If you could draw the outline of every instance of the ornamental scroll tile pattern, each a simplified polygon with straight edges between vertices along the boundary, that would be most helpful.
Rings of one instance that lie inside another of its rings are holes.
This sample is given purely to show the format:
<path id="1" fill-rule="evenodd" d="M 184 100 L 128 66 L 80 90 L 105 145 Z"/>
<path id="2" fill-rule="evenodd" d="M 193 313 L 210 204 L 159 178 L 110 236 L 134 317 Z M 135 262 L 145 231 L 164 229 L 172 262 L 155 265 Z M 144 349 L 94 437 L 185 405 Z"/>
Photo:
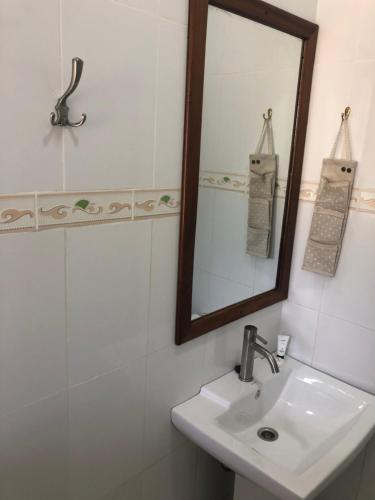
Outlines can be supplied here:
<path id="1" fill-rule="evenodd" d="M 213 171 L 201 171 L 199 181 L 201 186 L 233 191 L 237 191 L 244 192 L 248 189 L 249 181 L 249 176 L 245 174 L 239 174 L 225 173 Z"/>
<path id="2" fill-rule="evenodd" d="M 245 174 L 235 173 L 227 174 L 214 171 L 202 171 L 200 175 L 200 187 L 206 187 L 234 191 L 242 193 L 247 193 L 249 189 L 249 176 Z M 350 207 L 352 209 L 363 211 L 370 211 L 375 213 L 375 203 L 370 208 L 371 200 L 375 195 L 375 190 L 366 190 L 358 188 L 353 190 Z M 315 182 L 302 181 L 300 193 L 300 200 L 311 202 L 315 202 L 319 184 Z M 285 198 L 287 187 L 287 179 L 278 178 L 276 182 L 276 196 L 280 198 Z M 366 191 L 366 200 L 362 195 Z M 367 197 L 370 201 L 366 202 Z"/>
<path id="3" fill-rule="evenodd" d="M 131 220 L 164 216 L 174 216 L 180 212 L 180 189 L 154 189 L 136 190 L 115 190 L 111 191 L 36 193 L 5 195 L 0 195 L 0 232 L 28 231 L 70 225 L 80 225 Z M 211 188 L 232 190 L 245 194 L 248 190 L 247 176 L 215 174 L 210 181 L 206 181 Z M 355 210 L 375 214 L 375 188 L 355 188 L 353 192 L 350 208 Z M 300 200 L 310 202 L 315 202 L 319 183 L 302 181 Z M 276 195 L 280 197 L 285 197 L 287 183 L 285 179 L 278 179 Z"/>
<path id="4" fill-rule="evenodd" d="M 217 189 L 244 193 L 248 193 L 250 178 L 248 174 L 234 173 L 224 173 L 213 171 L 202 171 L 200 174 L 200 186 Z M 276 188 L 276 196 L 281 198 L 285 197 L 287 183 L 287 179 L 277 179 Z"/>
<path id="5" fill-rule="evenodd" d="M 318 190 L 319 184 L 310 182 L 302 181 L 299 199 L 303 201 L 314 202 L 316 201 Z M 358 188 L 353 189 L 350 205 L 350 208 L 356 210 L 362 210 L 360 202 L 362 194 L 361 195 L 362 189 Z M 375 206 L 374 208 L 374 214 L 375 212 Z"/>
<path id="6" fill-rule="evenodd" d="M 36 225 L 35 208 L 35 195 L 29 195 L 0 196 L 0 232 L 21 230 L 22 231 L 35 229 Z"/>
<path id="7" fill-rule="evenodd" d="M 127 191 L 113 191 L 66 193 L 38 194 L 38 219 L 40 227 L 73 224 L 85 224 L 128 219 L 132 218 L 132 190 Z"/>
<path id="8" fill-rule="evenodd" d="M 145 217 L 167 215 L 180 213 L 180 190 L 151 190 L 149 191 L 134 191 L 134 217 Z"/>
<path id="9" fill-rule="evenodd" d="M 375 213 L 375 188 L 374 190 L 362 191 L 359 196 L 358 204 L 359 208 L 360 211 L 369 212 Z"/>

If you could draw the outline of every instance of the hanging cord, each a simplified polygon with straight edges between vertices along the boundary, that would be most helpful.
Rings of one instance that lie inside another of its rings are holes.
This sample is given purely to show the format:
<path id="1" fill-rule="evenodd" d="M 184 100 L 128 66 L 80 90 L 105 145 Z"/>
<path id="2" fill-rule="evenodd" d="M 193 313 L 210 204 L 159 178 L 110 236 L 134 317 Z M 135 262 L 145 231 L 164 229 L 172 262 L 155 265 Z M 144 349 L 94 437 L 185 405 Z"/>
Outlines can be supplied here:
<path id="1" fill-rule="evenodd" d="M 330 155 L 330 159 L 335 159 L 338 146 L 341 139 L 342 139 L 342 151 L 343 159 L 352 160 L 352 152 L 351 145 L 350 132 L 348 123 L 348 119 L 350 114 L 350 108 L 347 108 L 342 115 L 342 121 L 336 138 Z"/>
<path id="2" fill-rule="evenodd" d="M 274 155 L 274 139 L 272 123 L 272 115 L 273 114 L 269 113 L 268 117 L 264 115 L 264 121 L 262 130 L 261 134 L 256 150 L 256 154 L 261 154 L 264 146 L 265 140 L 267 136 L 267 144 L 268 154 Z"/>

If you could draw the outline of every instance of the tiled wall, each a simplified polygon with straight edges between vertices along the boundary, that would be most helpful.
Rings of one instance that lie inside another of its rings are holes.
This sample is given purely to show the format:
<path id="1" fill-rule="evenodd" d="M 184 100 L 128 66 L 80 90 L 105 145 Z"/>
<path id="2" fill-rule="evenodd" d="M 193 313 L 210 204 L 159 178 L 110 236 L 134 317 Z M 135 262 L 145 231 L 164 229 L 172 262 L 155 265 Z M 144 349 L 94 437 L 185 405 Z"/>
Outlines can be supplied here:
<path id="1" fill-rule="evenodd" d="M 196 394 L 202 384 L 231 370 L 240 357 L 243 326 L 247 321 L 256 322 L 272 345 L 281 320 L 281 304 L 178 348 L 174 344 L 174 327 L 178 233 L 178 192 L 181 174 L 188 0 L 0 0 L 0 61 L 6 70 L 0 79 L 1 129 L 1 194 L 32 193 L 18 198 L 21 204 L 14 206 L 14 198 L 1 198 L 0 212 L 13 208 L 32 212 L 24 217 L 32 226 L 25 232 L 21 218 L 13 223 L 23 231 L 0 235 L 0 330 L 0 499 L 10 500 L 229 500 L 233 476 L 184 438 L 170 424 L 170 407 Z M 81 56 L 86 61 L 80 87 L 70 101 L 72 120 L 87 112 L 87 123 L 77 131 L 50 127 L 49 114 L 70 77 L 71 57 Z M 73 227 L 84 222 L 97 222 L 123 204 L 124 221 Z"/>
<path id="2" fill-rule="evenodd" d="M 248 206 L 248 193 L 235 190 L 214 188 L 201 186 L 199 190 L 198 213 L 195 260 L 193 286 L 193 313 L 200 314 L 206 314 L 224 307 L 230 304 L 267 291 L 275 287 L 280 238 L 284 209 L 284 199 L 280 197 L 274 199 L 274 224 L 272 258 L 262 259 L 248 255 L 246 249 Z"/>
<path id="3" fill-rule="evenodd" d="M 219 500 L 228 497 L 231 481 L 216 462 L 185 440 L 170 426 L 170 408 L 197 392 L 200 385 L 230 370 L 239 359 L 243 324 L 255 322 L 272 344 L 280 324 L 281 306 L 275 306 L 178 348 L 173 343 L 177 253 L 178 217 L 167 217 L 84 227 L 60 227 L 46 231 L 3 234 L 0 241 L 1 278 L 0 294 L 0 499 L 7 500 Z M 180 181 L 184 100 L 187 0 L 27 0 L 1 0 L 0 61 L 7 70 L 0 80 L 1 125 L 1 194 L 18 193 L 143 189 L 175 190 Z M 75 55 L 86 60 L 80 87 L 70 103 L 73 119 L 86 111 L 88 121 L 80 130 L 51 129 L 48 118 L 57 98 L 69 79 L 70 61 Z M 271 0 L 276 4 L 313 20 L 316 0 Z M 364 475 L 372 478 L 375 453 L 369 448 Z M 364 481 L 360 500 L 372 499 L 371 481 Z M 337 30 L 336 46 L 343 34 Z"/>
<path id="4" fill-rule="evenodd" d="M 375 311 L 374 306 L 375 284 L 375 262 L 374 255 L 375 233 L 375 218 L 369 213 L 351 210 L 341 258 L 336 277 L 331 279 L 301 270 L 303 256 L 313 208 L 312 204 L 300 202 L 289 299 L 283 306 L 283 329 L 293 336 L 289 351 L 293 356 L 368 391 L 375 393 Z M 340 114 L 348 104 L 352 107 L 351 126 L 354 158 L 360 162 L 355 187 L 360 186 L 364 191 L 375 186 L 373 137 L 375 132 L 375 34 L 373 28 L 375 6 L 373 0 L 319 0 L 317 15 L 320 31 L 310 113 L 303 177 L 305 181 L 315 181 L 319 179 L 322 158 L 329 154 L 339 124 Z M 359 492 L 348 489 L 347 496 L 337 498 L 368 500 L 375 498 L 375 440 L 370 447 Z"/>

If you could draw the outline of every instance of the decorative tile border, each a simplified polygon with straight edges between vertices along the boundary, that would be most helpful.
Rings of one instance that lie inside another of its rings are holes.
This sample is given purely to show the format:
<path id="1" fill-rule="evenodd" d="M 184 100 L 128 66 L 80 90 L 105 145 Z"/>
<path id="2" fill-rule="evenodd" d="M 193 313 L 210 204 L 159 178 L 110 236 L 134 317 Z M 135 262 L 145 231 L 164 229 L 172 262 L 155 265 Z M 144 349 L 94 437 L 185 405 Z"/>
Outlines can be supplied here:
<path id="1" fill-rule="evenodd" d="M 96 224 L 168 216 L 176 216 L 180 211 L 180 189 L 134 189 L 132 190 L 110 190 L 83 192 L 62 192 L 32 193 L 9 195 L 0 195 L 0 233 L 4 233 L 24 231 L 34 231 L 56 227 Z M 200 179 L 200 186 L 243 193 L 247 193 L 249 184 L 247 175 L 241 174 L 229 174 L 214 172 L 203 172 Z M 353 192 L 350 209 L 375 214 L 375 188 L 355 188 Z M 308 202 L 315 202 L 319 183 L 303 181 L 300 193 L 300 200 Z M 277 179 L 277 196 L 285 197 L 287 183 L 285 179 Z"/>
<path id="2" fill-rule="evenodd" d="M 208 187 L 225 190 L 245 192 L 248 190 L 249 184 L 249 176 L 244 174 L 225 173 L 213 171 L 201 171 L 199 181 L 200 185 L 204 187 Z"/>
<path id="3" fill-rule="evenodd" d="M 245 193 L 249 192 L 249 187 L 250 179 L 249 175 L 236 173 L 227 173 L 212 171 L 201 171 L 199 180 L 200 186 L 205 187 L 229 191 L 233 191 Z M 287 179 L 278 179 L 276 183 L 276 197 L 285 197 L 287 183 Z"/>
<path id="4" fill-rule="evenodd" d="M 374 190 L 362 191 L 360 192 L 358 204 L 358 208 L 360 211 L 367 212 L 375 213 L 375 188 Z"/>
<path id="5" fill-rule="evenodd" d="M 177 214 L 180 210 L 180 190 L 161 190 L 137 191 L 134 191 L 134 218 Z"/>
<path id="6" fill-rule="evenodd" d="M 41 193 L 37 195 L 38 215 L 38 223 L 40 228 L 50 226 L 73 224 L 81 224 L 128 219 L 132 219 L 132 191 L 104 191 L 100 192 L 64 193 L 45 194 Z"/>
<path id="7" fill-rule="evenodd" d="M 14 231 L 22 231 L 34 229 L 36 224 L 36 197 L 33 193 L 28 195 L 0 196 L 0 232 L 5 231 L 9 232 Z"/>
<path id="8" fill-rule="evenodd" d="M 166 216 L 174 216 L 180 212 L 180 190 L 156 189 L 147 189 L 145 190 L 113 190 L 82 192 L 57 192 L 35 193 L 15 195 L 0 195 L 0 233 L 5 233 L 17 231 L 33 231 L 57 227 L 94 224 Z"/>
<path id="9" fill-rule="evenodd" d="M 300 200 L 310 202 L 315 202 L 317 195 L 319 183 L 315 182 L 315 183 L 310 182 L 302 181 L 300 193 Z M 360 201 L 362 196 L 364 192 L 361 188 L 356 188 L 352 190 L 352 195 L 350 204 L 350 208 L 354 210 L 363 211 Z M 375 213 L 375 203 L 372 211 Z"/>
<path id="10" fill-rule="evenodd" d="M 247 193 L 249 189 L 249 175 L 236 173 L 226 173 L 214 171 L 202 171 L 200 175 L 200 186 L 224 190 L 234 191 L 242 193 Z M 353 188 L 350 206 L 351 209 L 364 212 L 375 213 L 375 188 Z M 317 194 L 319 183 L 306 181 L 303 180 L 301 184 L 300 196 L 300 200 L 310 202 L 315 202 Z M 278 178 L 276 184 L 276 196 L 285 199 L 287 183 L 286 179 Z"/>

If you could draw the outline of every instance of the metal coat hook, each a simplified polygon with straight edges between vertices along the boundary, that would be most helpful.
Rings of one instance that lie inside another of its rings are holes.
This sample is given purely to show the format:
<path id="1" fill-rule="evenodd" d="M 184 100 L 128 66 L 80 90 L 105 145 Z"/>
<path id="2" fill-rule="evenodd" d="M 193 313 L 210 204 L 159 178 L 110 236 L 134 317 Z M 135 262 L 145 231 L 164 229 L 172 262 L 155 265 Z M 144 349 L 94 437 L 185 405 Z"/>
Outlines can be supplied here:
<path id="1" fill-rule="evenodd" d="M 351 113 L 351 109 L 348 105 L 348 107 L 346 107 L 344 112 L 341 115 L 342 121 L 347 121 L 349 118 Z"/>
<path id="2" fill-rule="evenodd" d="M 272 110 L 270 107 L 267 111 L 267 115 L 265 114 L 263 114 L 263 117 L 265 121 L 267 121 L 271 120 L 272 116 Z"/>
<path id="3" fill-rule="evenodd" d="M 82 117 L 80 121 L 72 124 L 69 120 L 69 108 L 66 102 L 68 98 L 77 88 L 81 78 L 83 67 L 83 61 L 79 58 L 72 58 L 72 75 L 70 83 L 68 88 L 63 95 L 59 98 L 55 107 L 56 113 L 52 112 L 50 115 L 50 121 L 53 126 L 61 126 L 80 127 L 85 123 L 86 119 L 86 114 L 82 114 Z"/>

